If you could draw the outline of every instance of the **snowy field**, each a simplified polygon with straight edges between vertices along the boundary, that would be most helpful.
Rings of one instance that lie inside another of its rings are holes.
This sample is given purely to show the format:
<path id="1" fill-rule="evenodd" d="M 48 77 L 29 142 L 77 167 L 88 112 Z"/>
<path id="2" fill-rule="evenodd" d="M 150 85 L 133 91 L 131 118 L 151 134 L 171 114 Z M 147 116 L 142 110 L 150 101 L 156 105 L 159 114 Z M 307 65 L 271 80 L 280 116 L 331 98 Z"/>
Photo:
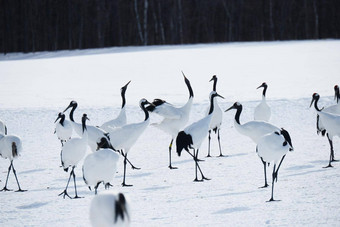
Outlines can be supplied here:
<path id="1" fill-rule="evenodd" d="M 333 90 L 334 84 L 340 84 L 340 40 L 320 41 L 246 43 L 176 46 L 111 48 L 100 50 L 66 51 L 29 54 L 11 54 L 0 57 L 0 117 L 7 125 L 10 134 L 17 134 L 23 139 L 24 153 L 14 162 L 22 188 L 29 191 L 21 193 L 13 192 L 0 192 L 0 226 L 89 226 L 89 206 L 95 192 L 89 191 L 82 178 L 81 165 L 76 168 L 78 193 L 85 198 L 74 200 L 64 199 L 58 195 L 65 187 L 69 175 L 60 168 L 60 143 L 54 134 L 54 122 L 59 112 L 65 109 L 72 99 L 79 103 L 74 117 L 79 123 L 82 113 L 87 113 L 92 125 L 98 125 L 116 116 L 120 109 L 121 101 L 119 89 L 130 80 L 132 81 L 127 90 L 127 115 L 129 123 L 142 121 L 145 117 L 138 105 L 140 99 L 145 98 L 151 101 L 155 98 L 162 98 L 180 107 L 187 101 L 188 93 L 181 74 L 182 70 L 191 82 L 195 96 L 189 124 L 203 117 L 208 105 L 208 95 L 212 88 L 211 78 L 215 73 L 219 78 L 217 91 L 226 98 L 218 101 L 224 111 L 236 101 L 241 101 L 244 110 L 241 115 L 241 123 L 252 120 L 254 107 L 260 102 L 262 89 L 255 90 L 264 81 L 268 83 L 267 100 L 272 109 L 272 123 L 289 131 L 295 151 L 287 154 L 279 173 L 278 181 L 275 185 L 275 198 L 281 201 L 268 203 L 272 188 L 259 189 L 264 184 L 262 163 L 255 153 L 255 144 L 235 130 L 233 120 L 236 111 L 225 112 L 221 132 L 221 141 L 223 152 L 227 157 L 205 158 L 207 151 L 207 139 L 202 146 L 199 157 L 205 160 L 200 165 L 204 174 L 213 180 L 193 183 L 195 166 L 191 157 L 184 152 L 181 157 L 173 154 L 173 163 L 177 170 L 168 170 L 168 147 L 171 137 L 151 125 L 130 151 L 129 159 L 142 170 L 127 169 L 127 183 L 135 186 L 127 188 L 121 187 L 123 172 L 123 159 L 120 160 L 113 190 L 123 191 L 130 199 L 132 211 L 132 226 L 337 226 L 340 222 L 340 163 L 334 163 L 334 168 L 321 168 L 328 164 L 329 146 L 327 139 L 316 134 L 316 111 L 309 106 L 313 92 L 321 94 L 320 106 L 334 105 Z M 2 189 L 5 182 L 9 161 L 0 158 L 0 184 Z M 335 158 L 340 159 L 340 141 L 338 137 L 334 138 Z M 212 155 L 218 155 L 217 139 L 212 135 Z M 9 189 L 17 189 L 14 176 L 10 174 Z M 159 116 L 151 115 L 151 122 L 161 121 Z M 271 183 L 271 166 L 268 171 L 268 179 Z M 105 190 L 100 186 L 99 191 Z"/>

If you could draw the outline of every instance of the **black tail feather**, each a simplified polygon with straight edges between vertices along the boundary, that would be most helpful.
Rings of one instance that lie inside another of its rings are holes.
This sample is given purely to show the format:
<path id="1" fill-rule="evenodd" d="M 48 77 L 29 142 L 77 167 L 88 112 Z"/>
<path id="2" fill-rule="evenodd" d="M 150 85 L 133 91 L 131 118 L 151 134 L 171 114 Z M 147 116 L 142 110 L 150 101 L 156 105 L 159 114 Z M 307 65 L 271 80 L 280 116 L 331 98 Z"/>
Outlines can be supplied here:
<path id="1" fill-rule="evenodd" d="M 124 221 L 126 215 L 129 220 L 129 213 L 128 215 L 126 204 L 126 200 L 123 194 L 121 193 L 119 193 L 118 195 L 118 199 L 119 200 L 115 201 L 115 224 L 117 221 L 119 216 Z"/>
<path id="2" fill-rule="evenodd" d="M 17 157 L 18 156 L 18 152 L 17 147 L 15 142 L 12 142 L 12 157 Z"/>
<path id="3" fill-rule="evenodd" d="M 180 156 L 183 149 L 186 149 L 184 150 L 189 151 L 189 149 L 193 143 L 192 138 L 190 134 L 187 134 L 183 131 L 182 131 L 178 133 L 176 140 L 176 144 L 177 152 L 178 156 Z"/>

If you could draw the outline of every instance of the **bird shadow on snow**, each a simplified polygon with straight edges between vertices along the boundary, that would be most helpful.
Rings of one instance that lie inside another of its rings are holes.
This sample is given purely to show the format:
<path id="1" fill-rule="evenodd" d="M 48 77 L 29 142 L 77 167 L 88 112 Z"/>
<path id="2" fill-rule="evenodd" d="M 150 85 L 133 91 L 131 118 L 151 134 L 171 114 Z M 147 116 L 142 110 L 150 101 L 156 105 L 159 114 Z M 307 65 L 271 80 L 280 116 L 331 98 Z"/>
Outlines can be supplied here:
<path id="1" fill-rule="evenodd" d="M 310 174 L 314 173 L 327 171 L 327 169 L 323 168 L 320 167 L 320 169 L 316 169 L 308 171 L 300 172 L 292 174 L 285 175 L 288 176 L 297 176 Z M 314 168 L 314 166 L 310 165 L 304 165 L 300 166 L 292 167 L 288 168 L 288 170 L 293 171 L 295 171 L 307 169 Z"/>
<path id="2" fill-rule="evenodd" d="M 143 190 L 149 191 L 162 190 L 170 188 L 172 188 L 172 186 L 156 186 L 152 187 L 144 188 Z"/>
<path id="3" fill-rule="evenodd" d="M 48 204 L 50 202 L 36 202 L 26 205 L 18 206 L 15 208 L 22 209 L 34 209 L 42 207 Z"/>
<path id="4" fill-rule="evenodd" d="M 229 213 L 240 212 L 252 210 L 248 207 L 231 207 L 233 208 L 228 208 L 217 211 L 211 214 L 227 214 Z"/>
<path id="5" fill-rule="evenodd" d="M 21 172 L 19 173 L 24 174 L 28 174 L 38 172 L 42 172 L 46 170 L 46 169 L 41 168 L 39 169 L 34 169 Z"/>
<path id="6" fill-rule="evenodd" d="M 238 153 L 234 154 L 228 154 L 225 156 L 226 158 L 231 157 L 245 156 L 249 154 L 250 153 Z"/>

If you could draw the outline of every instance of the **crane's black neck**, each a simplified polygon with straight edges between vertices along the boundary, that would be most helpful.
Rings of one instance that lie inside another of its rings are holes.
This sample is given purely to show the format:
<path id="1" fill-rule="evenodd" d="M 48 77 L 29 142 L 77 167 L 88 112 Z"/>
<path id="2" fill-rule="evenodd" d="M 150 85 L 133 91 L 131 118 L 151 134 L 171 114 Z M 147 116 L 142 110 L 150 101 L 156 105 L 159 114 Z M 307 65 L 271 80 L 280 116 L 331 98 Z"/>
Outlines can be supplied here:
<path id="1" fill-rule="evenodd" d="M 216 91 L 217 83 L 217 79 L 215 76 L 213 86 L 213 91 L 217 92 Z"/>
<path id="2" fill-rule="evenodd" d="M 264 87 L 262 95 L 265 97 L 266 95 L 267 87 L 269 86 L 265 85 L 264 84 L 263 89 Z"/>
<path id="3" fill-rule="evenodd" d="M 87 130 L 86 123 L 86 118 L 82 118 L 82 131 L 84 134 L 85 130 Z"/>
<path id="4" fill-rule="evenodd" d="M 122 100 L 122 104 L 121 108 L 125 108 L 124 107 L 126 103 L 126 100 L 125 95 L 126 89 L 123 89 L 121 93 Z"/>
<path id="5" fill-rule="evenodd" d="M 69 115 L 70 120 L 73 122 L 75 122 L 73 117 L 75 109 L 77 108 L 77 104 L 73 105 Z"/>
<path id="6" fill-rule="evenodd" d="M 240 105 L 236 107 L 237 110 L 235 116 L 235 120 L 240 126 L 240 117 L 242 110 L 242 105 Z"/>
<path id="7" fill-rule="evenodd" d="M 210 107 L 208 115 L 212 114 L 214 109 L 214 98 L 217 96 L 215 95 L 211 95 L 210 100 Z"/>
<path id="8" fill-rule="evenodd" d="M 142 103 L 141 105 L 141 109 L 143 110 L 145 114 L 145 118 L 144 121 L 147 121 L 149 118 L 149 113 L 146 108 L 146 106 L 145 108 L 146 103 Z"/>
<path id="9" fill-rule="evenodd" d="M 194 97 L 194 94 L 192 88 L 190 84 L 190 81 L 186 78 L 185 77 L 185 82 L 189 91 L 189 98 Z"/>
<path id="10" fill-rule="evenodd" d="M 315 109 L 319 112 L 322 110 L 318 108 L 318 106 L 319 96 L 318 96 L 314 98 L 314 105 Z"/>
<path id="11" fill-rule="evenodd" d="M 65 116 L 63 113 L 60 118 L 60 119 L 59 123 L 63 126 L 64 126 Z"/>

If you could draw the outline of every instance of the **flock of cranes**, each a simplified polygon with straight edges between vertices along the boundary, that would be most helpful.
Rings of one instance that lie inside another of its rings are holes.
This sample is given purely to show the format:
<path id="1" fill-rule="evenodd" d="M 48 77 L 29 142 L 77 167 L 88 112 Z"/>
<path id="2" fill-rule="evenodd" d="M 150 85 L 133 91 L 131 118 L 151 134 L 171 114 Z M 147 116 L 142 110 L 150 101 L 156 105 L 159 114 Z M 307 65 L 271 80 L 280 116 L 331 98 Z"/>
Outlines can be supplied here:
<path id="1" fill-rule="evenodd" d="M 99 127 L 88 124 L 89 119 L 86 113 L 82 114 L 81 124 L 75 121 L 73 115 L 78 105 L 77 101 L 71 101 L 64 111 L 59 113 L 55 123 L 55 132 L 61 143 L 61 163 L 64 170 L 70 173 L 65 189 L 59 195 L 71 198 L 81 198 L 77 194 L 75 169 L 84 158 L 82 169 L 84 181 L 89 188 L 93 187 L 96 195 L 100 183 L 107 188 L 111 187 L 120 157 L 123 156 L 124 172 L 122 186 L 133 186 L 126 183 L 126 167 L 128 163 L 134 169 L 138 169 L 127 157 L 132 147 L 150 124 L 150 113 L 154 113 L 163 117 L 162 121 L 153 125 L 171 136 L 169 147 L 169 169 L 177 169 L 172 163 L 171 159 L 173 143 L 175 141 L 177 154 L 181 156 L 183 149 L 192 157 L 195 164 L 195 181 L 211 180 L 203 174 L 199 161 L 203 161 L 198 158 L 199 151 L 204 140 L 208 136 L 208 150 L 207 157 L 211 157 L 210 150 L 211 134 L 212 130 L 217 135 L 220 157 L 223 157 L 220 140 L 220 131 L 222 123 L 223 113 L 218 103 L 218 98 L 224 99 L 216 90 L 218 80 L 215 74 L 211 79 L 213 87 L 209 97 L 209 107 L 205 115 L 198 121 L 187 125 L 194 98 L 194 93 L 189 80 L 182 72 L 189 94 L 187 102 L 181 107 L 176 107 L 164 100 L 158 98 L 151 102 L 145 99 L 141 99 L 139 105 L 145 116 L 144 121 L 127 124 L 126 109 L 126 99 L 125 95 L 130 81 L 121 88 L 122 105 L 120 112 L 116 118 L 104 123 Z M 242 103 L 236 102 L 224 112 L 236 110 L 234 120 L 235 129 L 241 134 L 250 138 L 256 145 L 256 151 L 263 164 L 264 170 L 264 187 L 268 187 L 267 176 L 267 166 L 273 164 L 272 179 L 272 191 L 270 201 L 274 201 L 274 183 L 278 178 L 278 171 L 287 153 L 294 150 L 291 138 L 287 130 L 269 123 L 271 115 L 271 110 L 266 101 L 267 84 L 263 83 L 258 88 L 263 88 L 261 103 L 254 109 L 254 120 L 241 124 Z M 318 103 L 321 95 L 313 93 L 311 107 L 314 102 L 314 107 L 317 112 L 317 133 L 327 137 L 330 145 L 330 155 L 328 167 L 332 167 L 332 162 L 336 161 L 334 156 L 333 141 L 334 136 L 340 136 L 340 100 L 339 88 L 336 84 L 334 91 L 337 104 L 326 108 L 319 108 Z M 13 160 L 19 156 L 22 149 L 21 139 L 14 135 L 7 135 L 8 131 L 4 122 L 0 121 L 0 155 L 10 161 L 5 186 L 1 191 L 8 191 L 7 184 L 9 176 L 12 169 L 18 185 L 18 191 L 26 191 L 21 189 L 13 163 Z M 128 205 L 123 194 L 106 192 L 95 197 L 91 206 L 94 213 L 98 213 L 98 206 L 110 207 L 111 214 L 116 213 L 109 221 L 129 221 Z M 76 196 L 71 197 L 67 191 L 72 177 Z M 101 223 L 101 219 L 93 218 L 93 223 Z M 70 108 L 68 121 L 64 115 Z M 92 152 L 85 157 L 88 146 Z M 74 131 L 79 137 L 73 137 Z"/>

